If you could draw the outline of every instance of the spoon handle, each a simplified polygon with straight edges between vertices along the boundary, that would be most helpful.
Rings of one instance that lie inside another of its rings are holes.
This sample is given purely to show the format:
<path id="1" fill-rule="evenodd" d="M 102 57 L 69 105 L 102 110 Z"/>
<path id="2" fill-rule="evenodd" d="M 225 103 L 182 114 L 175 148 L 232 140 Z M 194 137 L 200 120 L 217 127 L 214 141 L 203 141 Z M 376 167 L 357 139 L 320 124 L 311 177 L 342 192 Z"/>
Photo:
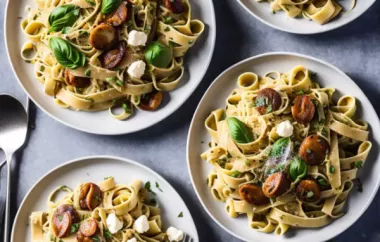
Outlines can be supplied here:
<path id="1" fill-rule="evenodd" d="M 7 184 L 6 199 L 5 218 L 4 237 L 4 242 L 9 242 L 10 240 L 10 235 L 9 237 L 10 229 L 10 206 L 11 182 L 11 168 L 13 153 L 7 155 Z"/>

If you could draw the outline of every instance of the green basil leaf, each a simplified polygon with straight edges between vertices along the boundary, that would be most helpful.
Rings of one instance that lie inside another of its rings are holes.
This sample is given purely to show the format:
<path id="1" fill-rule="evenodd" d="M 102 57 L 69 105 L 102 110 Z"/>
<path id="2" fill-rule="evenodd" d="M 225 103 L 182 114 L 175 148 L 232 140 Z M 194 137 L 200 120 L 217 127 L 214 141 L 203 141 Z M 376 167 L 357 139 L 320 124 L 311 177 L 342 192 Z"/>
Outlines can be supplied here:
<path id="1" fill-rule="evenodd" d="M 79 67 L 83 67 L 86 63 L 86 58 L 84 54 L 78 50 L 72 45 L 67 41 L 57 37 L 51 37 L 49 41 L 49 45 L 52 50 L 53 53 L 58 62 L 59 63 L 63 66 L 71 69 L 75 69 Z"/>
<path id="2" fill-rule="evenodd" d="M 108 14 L 113 12 L 118 7 L 119 7 L 122 1 L 123 0 L 103 0 L 102 3 L 101 8 L 101 12 L 104 14 Z"/>
<path id="3" fill-rule="evenodd" d="M 145 58 L 148 63 L 154 66 L 161 68 L 166 68 L 170 64 L 172 60 L 173 54 L 172 48 L 169 47 L 162 43 L 158 41 L 157 41 L 148 45 L 145 51 Z"/>
<path id="4" fill-rule="evenodd" d="M 304 178 L 307 175 L 308 171 L 308 167 L 306 163 L 301 159 L 298 157 L 296 157 L 291 163 L 289 169 L 289 174 L 293 181 Z"/>
<path id="5" fill-rule="evenodd" d="M 269 155 L 271 157 L 275 157 L 280 156 L 284 153 L 286 149 L 290 144 L 290 139 L 289 137 L 285 137 L 285 138 L 278 139 L 273 145 L 272 149 Z"/>
<path id="6" fill-rule="evenodd" d="M 248 143 L 253 141 L 253 135 L 251 131 L 245 123 L 234 117 L 229 117 L 227 120 L 229 133 L 234 140 L 239 143 Z"/>
<path id="7" fill-rule="evenodd" d="M 71 27 L 76 21 L 79 17 L 80 13 L 80 9 L 76 6 L 71 4 L 66 4 L 68 5 L 63 5 L 56 8 L 55 8 L 49 16 L 49 23 L 51 27 L 48 32 L 59 31 L 66 27 Z"/>

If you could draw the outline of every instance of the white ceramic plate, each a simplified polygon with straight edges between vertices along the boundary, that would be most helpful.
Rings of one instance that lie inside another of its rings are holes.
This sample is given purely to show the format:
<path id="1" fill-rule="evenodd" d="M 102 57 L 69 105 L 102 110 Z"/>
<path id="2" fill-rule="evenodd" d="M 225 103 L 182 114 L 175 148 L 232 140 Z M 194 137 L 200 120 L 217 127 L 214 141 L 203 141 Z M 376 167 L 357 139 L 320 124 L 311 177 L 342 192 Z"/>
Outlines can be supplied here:
<path id="1" fill-rule="evenodd" d="M 287 32 L 301 34 L 311 34 L 320 33 L 332 30 L 340 27 L 354 20 L 364 13 L 376 0 L 358 0 L 355 8 L 351 12 L 342 14 L 330 22 L 324 25 L 320 25 L 312 21 L 302 18 L 298 18 L 296 19 L 287 17 L 284 11 L 278 12 L 275 15 L 271 12 L 269 3 L 265 2 L 258 2 L 255 0 L 237 0 L 243 7 L 255 17 L 262 22 L 274 28 Z M 351 4 L 353 0 L 342 0 L 338 2 L 346 8 L 344 9 L 349 9 Z"/>
<path id="2" fill-rule="evenodd" d="M 54 104 L 53 98 L 45 94 L 43 90 L 43 86 L 34 76 L 34 66 L 30 64 L 25 63 L 20 56 L 20 50 L 26 39 L 21 30 L 19 16 L 27 16 L 24 10 L 27 5 L 35 7 L 34 0 L 8 0 L 5 18 L 5 40 L 9 58 L 15 74 L 24 90 L 34 102 L 45 112 L 58 121 L 66 125 L 79 130 L 91 133 L 110 135 L 123 134 L 135 132 L 151 126 L 159 122 L 171 114 L 181 106 L 195 89 L 201 81 L 209 65 L 214 50 L 216 31 L 215 15 L 212 0 L 190 0 L 192 7 L 193 18 L 197 18 L 203 21 L 206 25 L 206 30 L 189 52 L 185 59 L 185 75 L 178 88 L 165 96 L 163 107 L 154 112 L 138 112 L 129 119 L 125 121 L 120 121 L 113 119 L 107 111 L 91 113 L 87 112 L 78 112 L 58 107 L 58 105 Z"/>
<path id="3" fill-rule="evenodd" d="M 64 185 L 74 189 L 76 185 L 82 182 L 97 182 L 108 176 L 114 176 L 116 183 L 129 183 L 136 179 L 139 179 L 145 182 L 149 181 L 153 184 L 152 190 L 156 192 L 156 199 L 162 212 L 163 227 L 166 228 L 173 226 L 183 231 L 195 241 L 199 241 L 195 224 L 189 211 L 181 197 L 167 181 L 154 171 L 136 162 L 126 159 L 108 156 L 98 156 L 94 157 L 86 157 L 70 161 L 56 168 L 49 172 L 34 185 L 25 197 L 20 207 L 13 225 L 12 236 L 11 242 L 31 241 L 29 221 L 29 217 L 32 211 L 47 211 L 47 199 L 51 191 L 55 188 Z M 154 185 L 157 181 L 163 192 L 158 191 Z M 183 217 L 179 218 L 180 212 L 183 212 Z"/>
<path id="4" fill-rule="evenodd" d="M 307 56 L 291 53 L 269 53 L 252 57 L 234 65 L 221 74 L 212 84 L 203 97 L 193 117 L 188 137 L 187 149 L 188 167 L 194 188 L 204 208 L 214 220 L 224 229 L 238 238 L 248 241 L 300 241 L 304 242 L 325 241 L 341 233 L 352 225 L 365 211 L 373 199 L 378 189 L 380 182 L 380 165 L 379 154 L 380 132 L 373 132 L 380 129 L 380 121 L 371 103 L 360 89 L 350 78 L 337 68 L 323 61 Z M 225 99 L 236 86 L 237 78 L 241 73 L 249 71 L 262 75 L 269 71 L 277 70 L 283 72 L 288 71 L 297 65 L 303 65 L 312 71 L 317 73 L 317 81 L 324 87 L 335 87 L 340 95 L 347 94 L 355 96 L 358 101 L 358 116 L 369 123 L 370 131 L 370 139 L 374 144 L 365 166 L 360 170 L 359 175 L 363 184 L 364 190 L 361 194 L 355 191 L 351 192 L 346 209 L 347 213 L 341 218 L 329 225 L 319 229 L 292 229 L 284 236 L 279 236 L 257 232 L 249 228 L 246 216 L 241 216 L 235 219 L 228 216 L 222 203 L 214 200 L 206 184 L 207 175 L 212 170 L 212 166 L 205 161 L 201 160 L 200 155 L 208 149 L 208 143 L 211 139 L 204 126 L 204 120 L 213 110 L 225 107 Z"/>

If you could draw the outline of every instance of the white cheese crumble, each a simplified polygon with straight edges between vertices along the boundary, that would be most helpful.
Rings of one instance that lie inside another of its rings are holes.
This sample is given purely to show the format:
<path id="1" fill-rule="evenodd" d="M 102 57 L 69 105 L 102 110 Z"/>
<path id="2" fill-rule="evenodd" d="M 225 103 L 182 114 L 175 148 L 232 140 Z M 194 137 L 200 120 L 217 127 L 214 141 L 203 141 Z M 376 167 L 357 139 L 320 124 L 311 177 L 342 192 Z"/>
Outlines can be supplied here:
<path id="1" fill-rule="evenodd" d="M 147 41 L 147 35 L 143 32 L 138 31 L 134 30 L 132 30 L 128 35 L 128 44 L 134 46 L 145 46 L 145 45 Z"/>
<path id="2" fill-rule="evenodd" d="M 106 220 L 107 227 L 109 231 L 113 234 L 117 233 L 121 228 L 122 230 L 123 225 L 123 221 L 119 220 L 115 214 L 109 214 Z"/>
<path id="3" fill-rule="evenodd" d="M 139 234 L 144 233 L 148 231 L 149 229 L 149 225 L 147 217 L 144 214 L 137 219 L 135 221 L 133 225 L 133 229 L 137 231 Z"/>
<path id="4" fill-rule="evenodd" d="M 293 133 L 294 128 L 290 121 L 288 120 L 286 120 L 277 125 L 276 132 L 279 136 L 284 137 L 290 137 Z"/>
<path id="5" fill-rule="evenodd" d="M 180 241 L 182 240 L 184 236 L 183 231 L 180 230 L 174 227 L 169 227 L 166 232 L 168 236 L 170 242 L 171 241 Z"/>
<path id="6" fill-rule="evenodd" d="M 134 236 L 132 239 L 127 240 L 127 242 L 137 242 L 137 240 Z"/>
<path id="7" fill-rule="evenodd" d="M 142 78 L 140 77 L 144 74 L 146 66 L 145 62 L 141 60 L 140 60 L 133 62 L 129 67 L 127 71 L 129 75 L 135 78 Z"/>

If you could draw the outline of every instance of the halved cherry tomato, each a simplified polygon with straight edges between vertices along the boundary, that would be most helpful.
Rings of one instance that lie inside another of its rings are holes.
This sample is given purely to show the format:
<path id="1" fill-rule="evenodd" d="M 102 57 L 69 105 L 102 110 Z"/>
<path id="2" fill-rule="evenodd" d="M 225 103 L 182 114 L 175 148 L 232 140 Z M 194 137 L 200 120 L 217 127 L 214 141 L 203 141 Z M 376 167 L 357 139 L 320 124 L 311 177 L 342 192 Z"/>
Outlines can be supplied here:
<path id="1" fill-rule="evenodd" d="M 141 98 L 139 106 L 142 110 L 149 111 L 154 111 L 159 107 L 162 102 L 163 98 L 163 92 L 159 91 L 154 91 L 154 92 L 147 94 L 146 94 Z"/>
<path id="2" fill-rule="evenodd" d="M 58 207 L 57 208 L 53 214 L 52 219 L 52 227 L 56 237 L 62 238 L 67 236 L 69 234 L 71 225 L 75 223 L 79 222 L 79 216 L 75 209 L 74 210 L 73 206 L 67 204 L 63 204 Z"/>
<path id="3" fill-rule="evenodd" d="M 278 92 L 271 88 L 263 88 L 258 94 L 255 100 L 256 104 L 256 108 L 258 112 L 262 115 L 278 110 L 281 107 L 282 101 L 280 94 Z"/>
<path id="4" fill-rule="evenodd" d="M 282 172 L 278 172 L 273 174 L 268 177 L 263 185 L 263 191 L 266 197 L 277 197 L 283 194 L 288 190 L 290 185 L 290 181 L 286 174 Z"/>
<path id="5" fill-rule="evenodd" d="M 107 69 L 112 69 L 116 67 L 122 60 L 124 56 L 126 51 L 125 44 L 124 42 L 121 42 L 117 44 L 116 47 L 102 54 L 99 58 L 100 61 L 102 66 Z"/>
<path id="6" fill-rule="evenodd" d="M 80 231 L 78 231 L 76 236 L 77 242 L 96 242 L 100 240 L 96 240 L 91 237 L 84 236 Z"/>
<path id="7" fill-rule="evenodd" d="M 81 223 L 79 230 L 84 236 L 90 237 L 94 235 L 97 231 L 98 228 L 97 223 L 94 218 L 89 218 Z"/>
<path id="8" fill-rule="evenodd" d="M 310 122 L 313 118 L 315 113 L 315 106 L 312 101 L 310 97 L 305 95 L 301 95 L 303 96 L 297 96 L 294 101 L 294 104 L 291 109 L 293 117 L 298 123 L 306 124 Z"/>
<path id="9" fill-rule="evenodd" d="M 80 207 L 83 209 L 87 210 L 87 209 L 92 211 L 93 210 L 98 206 L 100 205 L 101 201 L 101 191 L 99 187 L 96 184 L 92 183 L 85 183 L 81 189 L 79 197 Z"/>
<path id="10" fill-rule="evenodd" d="M 119 26 L 124 23 L 127 19 L 128 13 L 128 9 L 126 3 L 122 3 L 117 9 L 116 11 L 110 14 L 106 17 L 105 23 L 110 24 L 116 27 Z"/>
<path id="11" fill-rule="evenodd" d="M 170 10 L 172 12 L 176 14 L 179 14 L 184 12 L 185 10 L 184 4 L 183 4 L 182 0 L 163 0 L 163 2 L 166 8 Z"/>
<path id="12" fill-rule="evenodd" d="M 325 159 L 326 155 L 329 151 L 329 144 L 326 139 L 318 135 L 311 135 L 307 137 L 302 141 L 302 142 L 299 149 L 299 156 L 307 163 L 311 165 L 318 165 L 322 163 Z"/>
<path id="13" fill-rule="evenodd" d="M 91 31 L 89 39 L 90 44 L 95 48 L 100 50 L 104 50 L 110 48 L 117 39 L 117 32 L 115 28 L 110 25 L 104 24 L 104 23 L 99 25 Z"/>
<path id="14" fill-rule="evenodd" d="M 261 187 L 257 185 L 251 183 L 247 183 L 240 186 L 239 191 L 239 193 L 242 198 L 242 199 L 251 204 L 258 205 L 263 205 L 269 203 L 269 201 L 268 197 L 265 196 Z"/>
<path id="15" fill-rule="evenodd" d="M 64 74 L 66 82 L 69 85 L 81 88 L 89 86 L 91 83 L 91 82 L 90 78 L 84 77 L 75 76 L 71 74 L 69 69 L 67 68 L 66 67 Z"/>
<path id="16" fill-rule="evenodd" d="M 297 198 L 303 201 L 310 202 L 314 202 L 319 200 L 321 195 L 319 186 L 318 185 L 314 180 L 310 179 L 307 179 L 300 182 L 299 182 L 296 188 L 296 194 Z"/>

